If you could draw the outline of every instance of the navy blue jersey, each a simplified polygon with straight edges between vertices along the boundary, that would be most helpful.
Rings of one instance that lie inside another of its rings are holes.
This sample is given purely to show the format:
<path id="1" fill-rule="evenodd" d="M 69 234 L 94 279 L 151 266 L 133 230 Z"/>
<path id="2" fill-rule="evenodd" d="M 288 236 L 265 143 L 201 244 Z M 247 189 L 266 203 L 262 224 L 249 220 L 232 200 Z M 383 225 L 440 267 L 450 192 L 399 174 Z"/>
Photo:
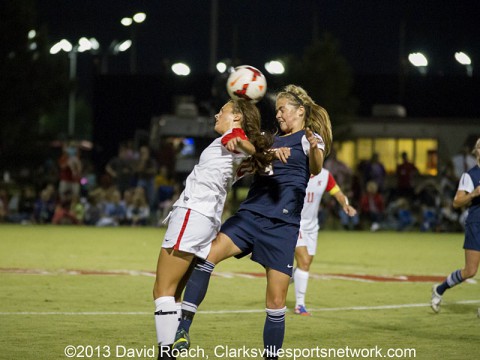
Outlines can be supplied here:
<path id="1" fill-rule="evenodd" d="M 468 209 L 468 216 L 465 222 L 480 222 L 480 197 L 476 196 L 472 201 Z M 480 166 L 475 166 L 467 172 L 471 179 L 473 183 L 473 190 L 480 185 Z"/>
<path id="2" fill-rule="evenodd" d="M 299 225 L 302 211 L 306 187 L 310 176 L 309 167 L 309 161 L 302 144 L 302 139 L 306 132 L 302 130 L 287 136 L 276 136 L 274 143 L 273 148 L 286 147 L 290 147 L 291 153 L 286 164 L 282 163 L 279 159 L 273 162 L 273 175 L 264 175 L 256 174 L 246 199 L 240 206 L 240 209 L 245 209 L 262 215 L 269 218 L 278 219 L 285 222 Z"/>

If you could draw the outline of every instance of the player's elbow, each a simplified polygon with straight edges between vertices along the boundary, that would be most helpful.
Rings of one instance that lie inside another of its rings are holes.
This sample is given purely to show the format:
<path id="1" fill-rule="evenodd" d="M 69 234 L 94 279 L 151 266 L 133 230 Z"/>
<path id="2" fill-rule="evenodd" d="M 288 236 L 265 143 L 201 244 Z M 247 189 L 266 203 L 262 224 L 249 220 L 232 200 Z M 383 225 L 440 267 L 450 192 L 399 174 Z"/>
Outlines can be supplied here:
<path id="1" fill-rule="evenodd" d="M 322 170 L 323 166 L 321 165 L 315 165 L 310 167 L 310 173 L 313 175 L 318 175 Z"/>
<path id="2" fill-rule="evenodd" d="M 463 207 L 467 204 L 464 198 L 465 197 L 459 196 L 455 196 L 452 202 L 452 207 L 455 209 L 459 209 Z"/>
<path id="3" fill-rule="evenodd" d="M 321 169 L 319 170 L 314 169 L 310 169 L 310 174 L 314 176 L 318 175 L 321 171 Z"/>

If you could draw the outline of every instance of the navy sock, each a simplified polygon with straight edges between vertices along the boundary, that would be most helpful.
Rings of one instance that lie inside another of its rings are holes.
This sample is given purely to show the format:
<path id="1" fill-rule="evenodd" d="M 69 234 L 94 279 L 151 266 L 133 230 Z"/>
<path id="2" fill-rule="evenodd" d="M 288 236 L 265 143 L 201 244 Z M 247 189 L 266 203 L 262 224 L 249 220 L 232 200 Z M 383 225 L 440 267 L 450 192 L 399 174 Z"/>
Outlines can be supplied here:
<path id="1" fill-rule="evenodd" d="M 285 330 L 285 319 L 286 307 L 280 309 L 266 309 L 267 314 L 265 322 L 263 335 L 264 343 L 264 347 L 266 352 L 265 357 L 269 359 L 276 358 L 277 351 L 282 348 L 284 338 Z"/>
<path id="2" fill-rule="evenodd" d="M 182 314 L 179 328 L 183 328 L 188 332 L 192 323 L 193 319 L 198 307 L 204 299 L 208 289 L 209 281 L 215 265 L 207 260 L 197 259 L 197 263 L 188 281 L 186 286 L 182 304 Z"/>
<path id="3" fill-rule="evenodd" d="M 439 295 L 443 295 L 443 294 L 446 290 L 459 284 L 463 282 L 464 280 L 461 274 L 461 270 L 457 270 L 453 272 L 445 279 L 445 281 L 437 287 L 437 292 Z"/>

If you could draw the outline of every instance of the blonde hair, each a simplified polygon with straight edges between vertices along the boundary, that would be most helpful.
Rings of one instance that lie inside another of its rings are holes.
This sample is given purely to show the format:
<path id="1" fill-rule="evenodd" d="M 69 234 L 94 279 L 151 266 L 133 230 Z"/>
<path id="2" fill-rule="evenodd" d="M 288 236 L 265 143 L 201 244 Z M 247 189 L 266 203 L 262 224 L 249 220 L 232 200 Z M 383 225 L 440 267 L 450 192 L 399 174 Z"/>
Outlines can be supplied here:
<path id="1" fill-rule="evenodd" d="M 478 153 L 477 154 L 477 150 L 480 149 L 480 138 L 478 138 L 474 146 L 472 152 L 471 150 L 471 154 L 477 158 L 477 160 L 480 160 L 480 152 Z"/>
<path id="2" fill-rule="evenodd" d="M 324 156 L 326 157 L 330 152 L 332 144 L 332 129 L 330 119 L 327 111 L 321 106 L 317 104 L 313 100 L 302 87 L 291 84 L 286 86 L 276 95 L 276 99 L 287 98 L 291 105 L 298 107 L 303 106 L 305 109 L 304 122 L 306 127 L 310 128 L 313 132 L 318 133 L 322 137 L 325 144 L 325 151 Z"/>

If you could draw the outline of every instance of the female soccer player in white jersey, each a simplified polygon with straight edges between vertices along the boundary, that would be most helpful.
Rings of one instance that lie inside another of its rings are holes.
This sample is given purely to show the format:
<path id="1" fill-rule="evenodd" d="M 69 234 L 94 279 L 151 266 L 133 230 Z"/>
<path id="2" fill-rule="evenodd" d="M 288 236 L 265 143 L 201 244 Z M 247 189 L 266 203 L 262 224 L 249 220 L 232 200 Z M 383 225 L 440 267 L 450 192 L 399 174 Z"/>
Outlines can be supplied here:
<path id="1" fill-rule="evenodd" d="M 464 241 L 465 259 L 465 268 L 454 271 L 446 278 L 444 282 L 433 286 L 431 300 L 431 306 L 434 312 L 439 313 L 443 294 L 447 290 L 476 275 L 480 262 L 480 138 L 479 138 L 472 153 L 476 158 L 478 164 L 462 175 L 456 194 L 453 201 L 453 207 L 458 209 L 463 207 L 468 206 L 468 214 L 465 224 L 465 237 Z"/>
<path id="2" fill-rule="evenodd" d="M 203 151 L 197 164 L 187 178 L 185 188 L 173 207 L 157 264 L 156 277 L 153 291 L 155 303 L 155 320 L 159 350 L 159 359 L 171 359 L 171 346 L 174 340 L 180 314 L 175 299 L 179 300 L 183 288 L 182 280 L 186 275 L 194 257 L 205 259 L 210 251 L 211 243 L 220 229 L 222 213 L 228 190 L 235 177 L 238 166 L 247 156 L 251 156 L 254 169 L 259 168 L 263 169 L 271 164 L 275 154 L 269 150 L 273 142 L 273 136 L 260 132 L 260 114 L 256 106 L 244 100 L 229 100 L 215 116 L 215 131 L 222 136 L 216 139 Z"/>
<path id="3" fill-rule="evenodd" d="M 320 174 L 310 177 L 306 191 L 303 208 L 301 214 L 300 230 L 295 250 L 296 268 L 294 269 L 293 278 L 295 287 L 296 303 L 294 313 L 303 316 L 310 316 L 311 314 L 306 310 L 305 303 L 305 295 L 308 283 L 310 266 L 316 253 L 318 232 L 319 230 L 318 213 L 321 199 L 325 191 L 326 191 L 336 199 L 341 206 L 344 212 L 349 216 L 355 216 L 357 212 L 349 203 L 347 198 L 337 184 L 331 173 L 327 169 L 323 168 Z"/>
<path id="4" fill-rule="evenodd" d="M 182 305 L 182 319 L 177 332 L 174 347 L 176 349 L 189 348 L 189 328 L 196 310 L 206 294 L 210 277 L 216 263 L 233 256 L 242 257 L 251 254 L 251 259 L 265 267 L 267 280 L 266 293 L 266 317 L 263 334 L 265 359 L 278 359 L 278 350 L 282 347 L 285 329 L 286 297 L 290 278 L 292 274 L 295 248 L 300 225 L 300 218 L 305 192 L 310 174 L 317 174 L 322 170 L 324 157 L 328 154 L 332 138 L 330 119 L 325 109 L 315 103 L 303 88 L 289 84 L 276 95 L 276 118 L 282 134 L 275 137 L 274 148 L 280 161 L 273 161 L 271 172 L 267 175 L 259 172 L 255 175 L 246 200 L 242 202 L 238 211 L 223 224 L 219 234 L 212 244 L 211 252 L 202 267 L 195 268 L 187 284 Z"/>

